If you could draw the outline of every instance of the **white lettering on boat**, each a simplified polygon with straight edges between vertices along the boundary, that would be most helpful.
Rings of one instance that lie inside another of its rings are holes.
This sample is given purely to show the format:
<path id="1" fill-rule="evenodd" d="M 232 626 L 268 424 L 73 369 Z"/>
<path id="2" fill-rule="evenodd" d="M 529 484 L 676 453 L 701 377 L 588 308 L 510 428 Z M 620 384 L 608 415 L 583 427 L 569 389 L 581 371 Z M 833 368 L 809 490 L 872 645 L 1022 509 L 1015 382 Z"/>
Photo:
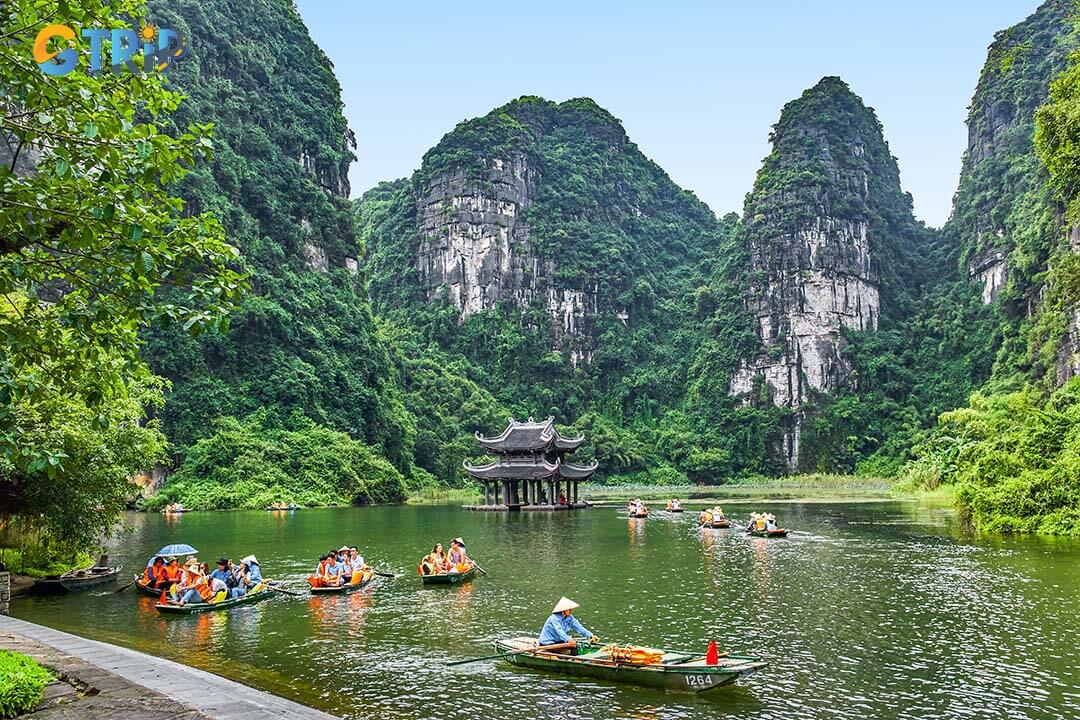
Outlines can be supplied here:
<path id="1" fill-rule="evenodd" d="M 689 674 L 684 677 L 688 686 L 689 687 L 694 688 L 707 687 L 712 685 L 714 681 L 713 675 Z"/>

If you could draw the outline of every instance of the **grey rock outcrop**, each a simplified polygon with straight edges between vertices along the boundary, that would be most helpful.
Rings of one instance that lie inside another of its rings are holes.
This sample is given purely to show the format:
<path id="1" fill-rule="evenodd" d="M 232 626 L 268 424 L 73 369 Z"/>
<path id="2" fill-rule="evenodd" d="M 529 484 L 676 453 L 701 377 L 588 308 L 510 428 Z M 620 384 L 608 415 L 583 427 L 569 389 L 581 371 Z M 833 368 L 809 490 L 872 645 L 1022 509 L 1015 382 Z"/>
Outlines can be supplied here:
<path id="1" fill-rule="evenodd" d="M 755 319 L 761 352 L 743 359 L 730 380 L 730 393 L 752 404 L 765 398 L 792 411 L 781 446 L 774 449 L 792 471 L 800 466 L 804 407 L 816 393 L 829 393 L 849 386 L 852 366 L 845 356 L 844 330 L 876 331 L 883 309 L 881 256 L 884 244 L 891 245 L 893 261 L 902 263 L 918 239 L 909 199 L 900 189 L 898 169 L 885 143 L 876 116 L 837 78 L 826 78 L 785 107 L 773 136 L 773 151 L 764 164 L 746 204 L 746 234 L 751 260 L 746 304 Z"/>

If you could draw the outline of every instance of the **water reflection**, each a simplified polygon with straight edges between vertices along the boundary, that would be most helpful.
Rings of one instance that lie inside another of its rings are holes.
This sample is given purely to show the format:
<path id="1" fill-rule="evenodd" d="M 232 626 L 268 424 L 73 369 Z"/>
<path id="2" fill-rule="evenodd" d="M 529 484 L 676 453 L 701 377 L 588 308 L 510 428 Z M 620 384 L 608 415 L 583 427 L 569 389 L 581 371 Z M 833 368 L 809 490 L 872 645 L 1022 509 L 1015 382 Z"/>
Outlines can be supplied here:
<path id="1" fill-rule="evenodd" d="M 14 615 L 205 667 L 348 717 L 407 718 L 545 717 L 740 718 L 764 714 L 789 720 L 953 717 L 1080 718 L 1080 674 L 1072 657 L 1080 632 L 1080 544 L 1070 541 L 970 539 L 959 534 L 950 515 L 937 509 L 903 503 L 843 505 L 775 503 L 769 508 L 800 534 L 781 541 L 749 537 L 735 530 L 696 530 L 691 518 L 657 517 L 631 521 L 605 509 L 578 513 L 465 513 L 456 508 L 314 509 L 279 518 L 275 512 L 194 514 L 180 518 L 132 514 L 133 531 L 109 550 L 126 567 L 141 567 L 147 555 L 167 542 L 191 542 L 205 558 L 251 552 L 264 562 L 264 571 L 302 589 L 313 558 L 349 538 L 377 565 L 399 574 L 351 595 L 271 599 L 225 613 L 162 619 L 147 596 L 106 592 L 15 601 Z M 766 653 L 773 664 L 741 685 L 699 698 L 549 675 L 493 661 L 447 669 L 445 661 L 488 654 L 493 638 L 537 633 L 559 595 L 581 602 L 580 619 L 603 638 L 701 652 L 714 637 L 725 651 Z M 489 575 L 452 587 L 424 588 L 415 573 L 415 560 L 438 539 L 462 535 Z"/>

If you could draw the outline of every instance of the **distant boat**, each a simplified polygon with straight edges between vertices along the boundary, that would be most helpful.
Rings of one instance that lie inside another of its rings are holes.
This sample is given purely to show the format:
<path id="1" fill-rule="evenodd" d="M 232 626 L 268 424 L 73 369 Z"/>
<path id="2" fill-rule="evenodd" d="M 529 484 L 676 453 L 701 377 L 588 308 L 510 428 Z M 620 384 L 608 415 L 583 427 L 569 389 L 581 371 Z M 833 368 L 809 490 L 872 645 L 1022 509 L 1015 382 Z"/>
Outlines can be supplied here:
<path id="1" fill-rule="evenodd" d="M 189 512 L 189 509 L 183 507 L 182 504 L 176 503 L 174 504 L 166 505 L 161 511 L 163 515 L 180 514 Z"/>
<path id="2" fill-rule="evenodd" d="M 288 505 L 280 504 L 273 504 L 265 507 L 265 510 L 269 512 L 274 512 L 293 511 L 299 509 L 293 502 Z"/>
<path id="3" fill-rule="evenodd" d="M 783 538 L 787 536 L 789 531 L 786 529 L 777 529 L 773 530 L 753 530 L 747 531 L 748 535 L 756 537 L 777 538 Z"/>

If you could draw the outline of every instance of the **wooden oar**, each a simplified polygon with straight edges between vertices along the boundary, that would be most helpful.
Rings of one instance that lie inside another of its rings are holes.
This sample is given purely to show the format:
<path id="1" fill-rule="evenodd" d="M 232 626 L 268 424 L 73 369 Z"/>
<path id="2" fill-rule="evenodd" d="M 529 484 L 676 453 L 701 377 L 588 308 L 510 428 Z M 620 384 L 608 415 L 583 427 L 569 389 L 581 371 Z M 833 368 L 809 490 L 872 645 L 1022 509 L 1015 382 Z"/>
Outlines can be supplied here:
<path id="1" fill-rule="evenodd" d="M 396 576 L 395 574 L 373 570 L 371 572 L 375 575 L 394 579 Z"/>
<path id="2" fill-rule="evenodd" d="M 447 666 L 454 666 L 472 663 L 486 660 L 503 658 L 523 654 L 535 652 L 539 650 L 547 652 L 547 651 L 572 647 L 571 643 L 561 643 L 561 644 L 531 647 L 526 649 L 507 653 L 502 653 L 481 657 L 466 660 L 454 661 L 446 663 Z"/>
<path id="3" fill-rule="evenodd" d="M 292 596 L 300 597 L 302 594 L 298 592 L 292 591 L 276 585 L 266 584 L 266 588 L 267 588 L 273 591 L 278 592 Z"/>
<path id="4" fill-rule="evenodd" d="M 114 593 L 118 593 L 126 589 L 137 582 L 137 578 L 136 578 L 114 591 Z"/>
<path id="5" fill-rule="evenodd" d="M 470 559 L 472 563 L 476 568 L 482 575 L 488 575 L 487 571 L 485 570 L 480 566 L 475 561 Z"/>

